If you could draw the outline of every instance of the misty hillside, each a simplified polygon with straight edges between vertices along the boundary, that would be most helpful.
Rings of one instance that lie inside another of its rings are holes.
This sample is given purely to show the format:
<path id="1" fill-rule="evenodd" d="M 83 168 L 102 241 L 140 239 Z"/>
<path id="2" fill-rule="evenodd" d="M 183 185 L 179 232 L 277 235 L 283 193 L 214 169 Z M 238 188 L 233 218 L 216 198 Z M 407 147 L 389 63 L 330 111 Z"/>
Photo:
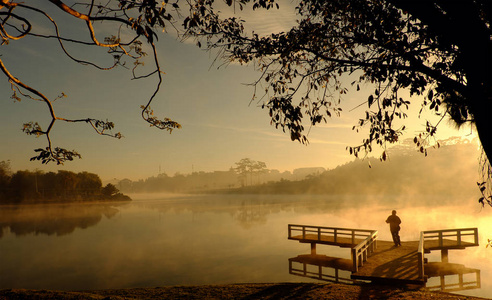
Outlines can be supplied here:
<path id="1" fill-rule="evenodd" d="M 408 144 L 390 149 L 389 161 L 381 162 L 375 158 L 359 159 L 325 172 L 316 177 L 300 181 L 283 181 L 256 186 L 236 189 L 236 193 L 259 193 L 304 194 L 308 193 L 317 194 L 346 195 L 385 195 L 389 196 L 402 195 L 437 195 L 441 196 L 450 195 L 456 196 L 479 197 L 479 193 L 476 183 L 478 179 L 478 161 L 479 151 L 476 143 L 458 143 L 454 140 L 449 140 L 441 143 L 441 148 L 429 149 L 427 157 L 415 150 L 414 146 Z"/>

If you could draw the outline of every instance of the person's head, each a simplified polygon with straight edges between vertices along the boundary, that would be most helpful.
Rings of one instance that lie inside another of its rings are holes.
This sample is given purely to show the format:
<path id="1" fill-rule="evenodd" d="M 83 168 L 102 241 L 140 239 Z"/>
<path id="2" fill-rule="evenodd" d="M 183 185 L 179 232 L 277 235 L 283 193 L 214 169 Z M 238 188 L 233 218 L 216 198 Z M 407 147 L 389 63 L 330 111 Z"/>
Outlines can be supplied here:
<path id="1" fill-rule="evenodd" d="M 392 213 L 392 215 L 396 215 L 397 211 L 396 213 L 396 210 L 393 210 Z"/>

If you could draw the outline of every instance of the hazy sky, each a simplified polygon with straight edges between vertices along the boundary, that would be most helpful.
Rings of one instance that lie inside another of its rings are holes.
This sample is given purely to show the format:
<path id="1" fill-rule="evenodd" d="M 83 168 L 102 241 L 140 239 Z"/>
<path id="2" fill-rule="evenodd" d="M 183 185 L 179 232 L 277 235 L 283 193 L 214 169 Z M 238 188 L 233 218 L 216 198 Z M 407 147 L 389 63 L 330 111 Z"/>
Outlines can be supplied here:
<path id="1" fill-rule="evenodd" d="M 157 46 L 162 69 L 165 73 L 163 85 L 153 105 L 157 117 L 170 117 L 184 126 L 170 134 L 150 127 L 141 119 L 139 106 L 146 103 L 156 85 L 156 79 L 131 80 L 131 72 L 122 68 L 111 71 L 99 71 L 91 67 L 79 65 L 63 56 L 55 40 L 29 40 L 14 41 L 0 48 L 1 58 L 14 76 L 37 89 L 52 99 L 63 92 L 69 97 L 54 102 L 58 116 L 69 118 L 93 118 L 113 121 L 124 137 L 120 140 L 97 135 L 88 125 L 57 122 L 51 135 L 54 145 L 78 151 L 83 158 L 62 166 L 48 165 L 28 161 L 35 154 L 33 149 L 46 146 L 46 139 L 28 136 L 21 131 L 23 122 L 38 121 L 44 130 L 47 126 L 48 109 L 41 103 L 24 99 L 18 103 L 11 99 L 10 85 L 2 73 L 0 83 L 0 139 L 0 160 L 10 160 L 13 170 L 34 169 L 53 171 L 60 169 L 98 173 L 103 179 L 124 178 L 137 179 L 157 175 L 160 169 L 169 175 L 199 171 L 227 170 L 243 157 L 264 161 L 269 169 L 290 170 L 301 167 L 319 167 L 332 168 L 353 159 L 345 149 L 361 142 L 365 135 L 350 130 L 365 113 L 366 106 L 348 112 L 364 101 L 373 89 L 369 84 L 359 92 L 351 92 L 343 98 L 341 118 L 331 118 L 327 124 L 311 129 L 309 134 L 310 144 L 306 146 L 290 140 L 289 136 L 269 125 L 268 111 L 260 109 L 255 101 L 250 104 L 253 88 L 244 84 L 253 82 L 260 75 L 251 67 L 231 65 L 217 69 L 219 62 L 212 66 L 215 55 L 199 49 L 192 42 L 180 43 L 173 35 L 160 34 Z M 296 19 L 288 4 L 283 12 L 254 14 L 250 19 L 251 26 L 261 33 L 285 30 Z M 80 58 L 99 60 L 105 53 L 104 49 L 78 49 L 71 47 L 74 55 Z M 425 119 L 412 118 L 408 122 L 407 137 L 413 137 L 417 125 L 425 124 Z M 445 138 L 451 135 L 466 135 L 470 133 L 469 127 L 461 132 L 445 129 L 443 125 L 440 137 Z M 83 34 L 84 24 L 78 24 L 80 29 L 68 27 L 61 35 Z M 37 31 L 49 31 L 49 23 L 38 21 Z M 417 99 L 413 99 L 415 112 L 420 109 Z M 113 60 L 108 57 L 107 65 Z"/>

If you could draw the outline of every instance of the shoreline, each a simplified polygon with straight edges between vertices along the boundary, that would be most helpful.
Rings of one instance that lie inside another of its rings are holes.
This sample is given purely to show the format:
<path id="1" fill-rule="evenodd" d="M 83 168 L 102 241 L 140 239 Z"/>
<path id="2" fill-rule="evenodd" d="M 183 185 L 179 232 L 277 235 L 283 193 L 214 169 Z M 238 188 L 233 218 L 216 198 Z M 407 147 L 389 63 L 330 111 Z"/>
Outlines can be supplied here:
<path id="1" fill-rule="evenodd" d="M 0 289 L 0 299 L 41 299 L 109 299 L 113 300 L 126 299 L 343 299 L 399 299 L 403 300 L 424 299 L 450 300 L 465 299 L 471 300 L 486 299 L 478 297 L 453 294 L 445 292 L 435 292 L 427 291 L 420 286 L 395 286 L 379 284 L 372 284 L 352 285 L 337 283 L 243 283 L 239 284 L 180 286 L 169 286 L 150 288 L 138 288 L 118 289 L 75 291 L 18 289 Z"/>

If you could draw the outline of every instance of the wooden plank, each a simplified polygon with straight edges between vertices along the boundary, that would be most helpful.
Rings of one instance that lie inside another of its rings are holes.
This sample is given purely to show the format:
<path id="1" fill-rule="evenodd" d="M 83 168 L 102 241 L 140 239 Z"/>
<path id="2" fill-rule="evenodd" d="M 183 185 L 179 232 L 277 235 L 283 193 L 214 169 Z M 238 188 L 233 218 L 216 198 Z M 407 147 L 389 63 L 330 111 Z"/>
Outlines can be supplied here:
<path id="1" fill-rule="evenodd" d="M 334 236 L 321 235 L 318 240 L 318 234 L 306 234 L 304 239 L 302 235 L 291 236 L 289 239 L 298 241 L 302 243 L 314 243 L 330 245 L 352 248 L 364 240 L 365 239 L 355 238 L 355 243 L 356 244 L 352 243 L 352 238 L 341 237 L 339 236 L 337 237 L 337 241 L 334 240 Z"/>
<path id="2" fill-rule="evenodd" d="M 371 256 L 357 272 L 352 274 L 351 278 L 358 279 L 376 281 L 383 281 L 407 283 L 424 283 L 425 279 L 419 277 L 418 262 L 418 241 L 402 242 L 402 246 L 398 247 L 395 247 L 393 242 L 387 241 L 378 241 L 377 247 Z"/>
<path id="3" fill-rule="evenodd" d="M 424 249 L 428 251 L 434 250 L 451 249 L 464 249 L 467 247 L 479 246 L 477 244 L 470 242 L 461 241 L 459 244 L 457 240 L 442 239 L 442 245 L 439 244 L 439 240 L 437 239 L 430 239 L 426 238 L 424 241 Z"/>
<path id="4" fill-rule="evenodd" d="M 308 264 L 312 265 L 319 266 L 336 269 L 339 269 L 347 271 L 352 271 L 352 260 L 348 259 L 327 256 L 325 255 L 298 255 L 297 257 L 289 258 L 289 261 Z"/>

